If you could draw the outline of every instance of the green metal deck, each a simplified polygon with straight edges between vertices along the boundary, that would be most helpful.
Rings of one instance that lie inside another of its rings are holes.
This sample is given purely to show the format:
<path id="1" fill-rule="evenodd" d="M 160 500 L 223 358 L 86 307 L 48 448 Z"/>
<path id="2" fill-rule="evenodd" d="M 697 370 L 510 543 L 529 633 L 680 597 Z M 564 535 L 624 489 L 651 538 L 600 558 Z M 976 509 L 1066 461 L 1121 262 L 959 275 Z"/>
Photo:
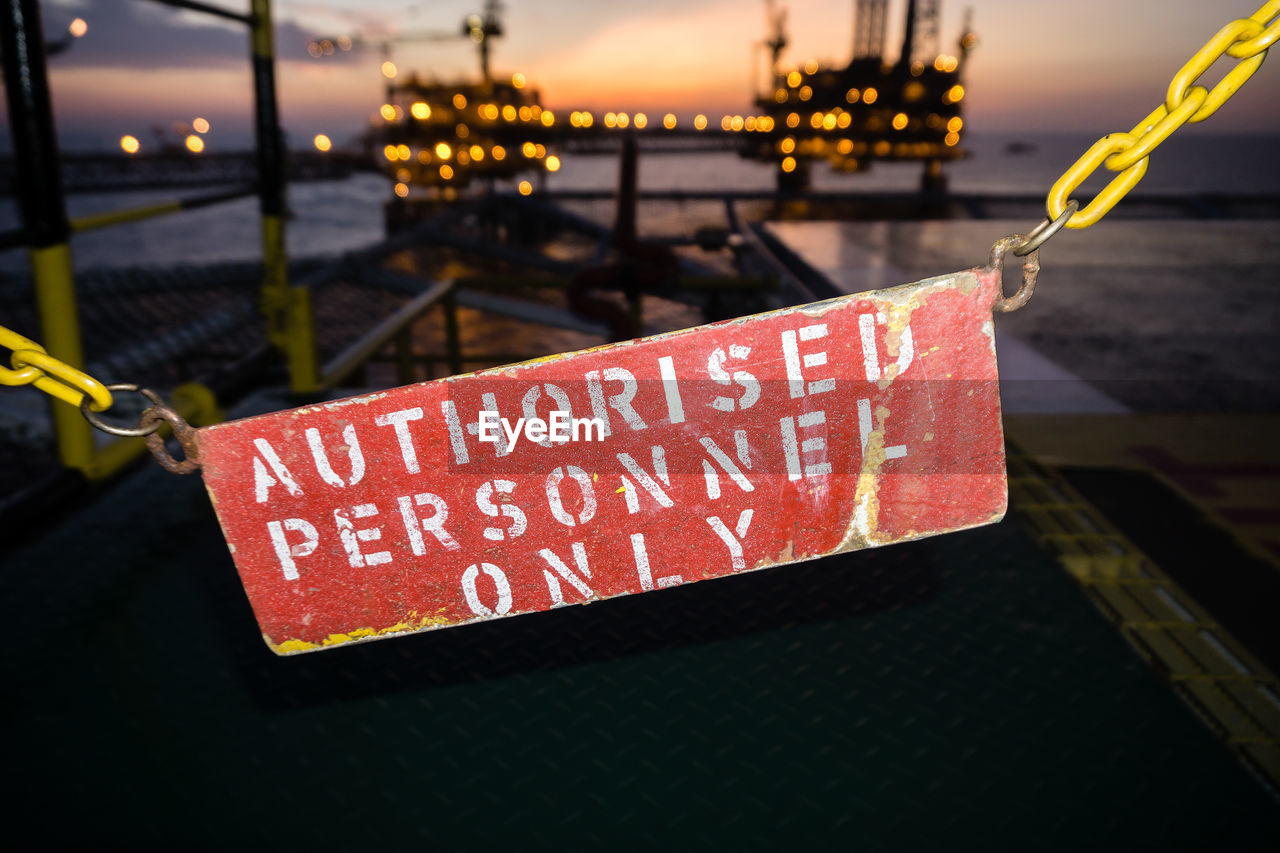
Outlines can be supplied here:
<path id="1" fill-rule="evenodd" d="M 49 528 L 30 532 L 1 557 L 0 607 L 6 628 L 5 801 L 12 846 L 198 849 L 377 846 L 416 841 L 441 849 L 647 848 L 753 850 L 805 845 L 852 849 L 1083 848 L 1273 849 L 1280 832 L 1280 810 L 1261 785 L 1136 655 L 1064 571 L 1012 518 L 989 528 L 581 607 L 280 660 L 263 645 L 198 478 L 175 478 L 148 464 Z"/>

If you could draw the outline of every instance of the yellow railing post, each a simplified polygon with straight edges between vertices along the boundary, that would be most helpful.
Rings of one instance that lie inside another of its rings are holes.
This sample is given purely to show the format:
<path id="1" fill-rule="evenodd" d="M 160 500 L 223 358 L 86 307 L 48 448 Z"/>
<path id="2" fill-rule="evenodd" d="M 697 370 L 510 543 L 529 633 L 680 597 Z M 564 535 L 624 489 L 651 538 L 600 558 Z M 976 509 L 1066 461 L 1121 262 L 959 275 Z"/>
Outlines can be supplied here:
<path id="1" fill-rule="evenodd" d="M 279 123 L 274 80 L 274 40 L 270 0 L 252 0 L 252 56 L 255 98 L 255 122 L 264 268 L 261 296 L 270 341 L 287 356 L 292 391 L 302 393 L 318 390 L 320 383 L 309 289 L 290 285 L 288 279 L 285 227 L 286 208 L 285 197 L 286 177 L 283 140 Z"/>

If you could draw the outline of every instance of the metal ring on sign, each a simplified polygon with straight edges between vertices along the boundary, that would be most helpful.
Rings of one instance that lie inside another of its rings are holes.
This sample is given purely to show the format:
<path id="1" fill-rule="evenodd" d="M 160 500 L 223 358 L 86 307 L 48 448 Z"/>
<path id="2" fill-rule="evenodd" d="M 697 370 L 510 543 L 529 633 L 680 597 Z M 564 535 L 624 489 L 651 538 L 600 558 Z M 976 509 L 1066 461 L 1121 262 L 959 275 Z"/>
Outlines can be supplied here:
<path id="1" fill-rule="evenodd" d="M 1075 200 L 1069 200 L 1062 214 L 1052 220 L 1046 217 L 1039 225 L 1028 234 L 1025 242 L 1014 250 L 1014 254 L 1019 257 L 1023 257 L 1036 250 L 1059 231 L 1079 208 L 1079 203 Z"/>
<path id="2" fill-rule="evenodd" d="M 81 413 L 90 424 L 97 429 L 116 436 L 133 437 L 149 436 L 157 431 L 163 421 L 157 419 L 149 421 L 145 416 L 140 422 L 138 427 L 120 427 L 108 424 L 89 408 L 91 399 L 86 395 L 80 403 Z M 135 384 L 115 384 L 106 386 L 108 391 L 124 391 L 141 393 L 156 407 L 164 407 L 163 400 L 153 391 L 140 387 Z"/>
<path id="3" fill-rule="evenodd" d="M 154 458 L 166 471 L 176 474 L 189 474 L 199 469 L 200 465 L 196 430 L 188 424 L 184 418 L 171 408 L 162 403 L 145 410 L 141 419 L 144 424 L 150 422 L 152 431 L 145 438 L 147 446 Z M 174 435 L 183 451 L 185 458 L 181 460 L 174 458 L 168 451 L 164 439 L 157 430 L 162 422 L 168 422 L 172 428 Z"/>
<path id="4" fill-rule="evenodd" d="M 1001 312 L 1011 312 L 1024 306 L 1034 293 L 1039 270 L 1038 249 L 1033 249 L 1026 258 L 1023 265 L 1023 281 L 1019 289 L 1013 296 L 1005 297 L 1001 286 L 1001 297 L 993 304 L 993 310 Z M 1026 242 L 1028 238 L 1023 235 L 1014 234 L 1001 238 L 992 247 L 988 269 L 995 270 L 1000 277 L 1003 273 L 1004 256 L 1009 250 Z"/>

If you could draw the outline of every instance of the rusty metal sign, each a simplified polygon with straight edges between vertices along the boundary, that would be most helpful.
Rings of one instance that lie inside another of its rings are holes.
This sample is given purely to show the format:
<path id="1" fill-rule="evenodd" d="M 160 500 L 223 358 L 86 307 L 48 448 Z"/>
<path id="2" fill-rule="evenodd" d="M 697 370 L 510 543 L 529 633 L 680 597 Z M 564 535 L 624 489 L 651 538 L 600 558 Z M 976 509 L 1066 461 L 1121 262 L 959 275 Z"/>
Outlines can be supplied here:
<path id="1" fill-rule="evenodd" d="M 203 476 L 265 639 L 274 652 L 287 654 L 643 592 L 986 524 L 1003 518 L 1007 492 L 991 311 L 999 289 L 998 273 L 977 269 L 897 287 L 201 429 L 198 437 Z"/>

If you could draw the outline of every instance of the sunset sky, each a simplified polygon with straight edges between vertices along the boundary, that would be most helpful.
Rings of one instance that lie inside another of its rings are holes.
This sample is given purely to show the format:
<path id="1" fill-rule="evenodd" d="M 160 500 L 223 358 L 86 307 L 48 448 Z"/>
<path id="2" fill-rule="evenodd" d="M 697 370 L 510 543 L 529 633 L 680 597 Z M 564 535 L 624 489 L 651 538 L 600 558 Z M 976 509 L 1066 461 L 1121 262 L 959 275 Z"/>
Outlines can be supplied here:
<path id="1" fill-rule="evenodd" d="M 973 26 L 981 40 L 967 70 L 966 120 L 971 131 L 1014 134 L 1061 130 L 1096 133 L 1128 129 L 1162 100 L 1170 78 L 1188 57 L 1231 18 L 1251 15 L 1262 0 L 1070 0 L 972 0 Z M 764 62 L 758 44 L 767 36 L 764 0 L 649 0 L 635 4 L 557 0 L 506 0 L 504 37 L 492 43 L 495 74 L 525 73 L 552 109 L 745 113 Z M 77 15 L 87 20 L 90 31 L 67 51 L 51 60 L 54 101 L 64 148 L 113 147 L 122 133 L 149 134 L 152 127 L 203 116 L 211 120 L 210 148 L 241 148 L 250 141 L 250 95 L 247 36 L 234 25 L 137 0 L 48 0 L 42 4 L 47 34 L 55 39 Z M 482 11 L 482 0 L 276 0 L 278 86 L 283 122 L 294 143 L 323 131 L 340 143 L 359 134 L 381 102 L 380 57 L 375 49 L 315 59 L 305 53 L 308 36 L 364 35 L 370 37 L 429 31 L 459 32 L 466 14 Z M 779 0 L 789 10 L 786 66 L 812 59 L 843 65 L 851 55 L 854 0 Z M 1280 58 L 1272 57 L 1234 99 L 1202 126 L 1204 132 L 1280 132 Z M 450 40 L 397 44 L 392 57 L 402 71 L 449 80 L 478 74 L 474 46 L 461 36 Z M 953 53 L 966 5 L 958 0 L 943 0 L 942 50 Z M 886 56 L 896 57 L 906 0 L 891 0 Z M 244 10 L 249 0 L 214 0 L 221 6 Z M 1215 81 L 1227 66 L 1222 61 L 1207 76 Z"/>

